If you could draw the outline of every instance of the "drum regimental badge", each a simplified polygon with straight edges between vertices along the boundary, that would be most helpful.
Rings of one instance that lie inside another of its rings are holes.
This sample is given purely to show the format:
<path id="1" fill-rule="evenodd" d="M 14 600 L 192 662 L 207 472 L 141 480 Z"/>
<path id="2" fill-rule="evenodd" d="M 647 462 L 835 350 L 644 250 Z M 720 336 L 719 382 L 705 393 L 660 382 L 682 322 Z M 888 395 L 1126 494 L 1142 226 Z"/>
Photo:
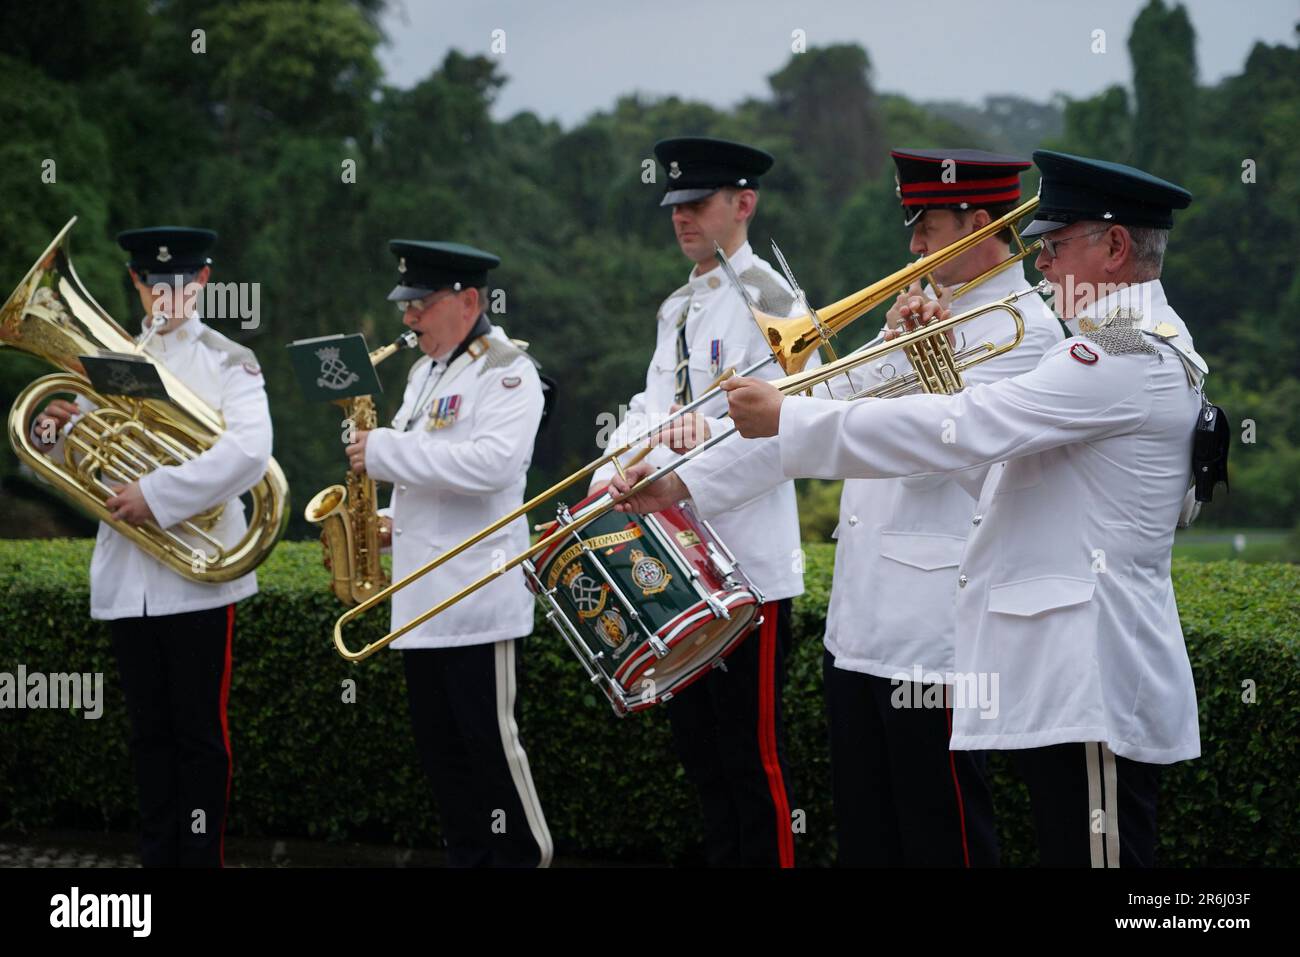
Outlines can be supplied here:
<path id="1" fill-rule="evenodd" d="M 626 623 L 622 616 L 614 608 L 604 612 L 596 623 L 595 628 L 602 640 L 612 649 L 617 649 L 625 640 L 628 633 Z"/>
<path id="2" fill-rule="evenodd" d="M 588 575 L 584 574 L 581 566 L 575 563 L 562 577 L 563 584 L 568 588 L 572 602 L 583 620 L 595 618 L 604 610 L 608 590 L 607 586 Z"/>
<path id="3" fill-rule="evenodd" d="M 643 595 L 648 596 L 659 593 L 665 590 L 672 577 L 668 572 L 664 563 L 655 558 L 648 556 L 638 549 L 633 549 L 630 555 L 632 563 L 632 576 L 637 586 L 641 588 Z"/>

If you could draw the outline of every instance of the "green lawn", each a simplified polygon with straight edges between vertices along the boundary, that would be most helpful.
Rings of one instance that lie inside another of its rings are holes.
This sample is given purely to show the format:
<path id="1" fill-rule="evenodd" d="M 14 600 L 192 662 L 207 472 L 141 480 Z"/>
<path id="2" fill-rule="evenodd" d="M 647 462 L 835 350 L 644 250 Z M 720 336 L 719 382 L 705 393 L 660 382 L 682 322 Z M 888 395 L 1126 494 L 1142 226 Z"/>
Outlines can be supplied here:
<path id="1" fill-rule="evenodd" d="M 1295 556 L 1288 555 L 1287 540 L 1289 533 L 1283 529 L 1215 528 L 1199 529 L 1193 528 L 1177 533 L 1173 552 L 1174 556 L 1199 561 L 1211 561 L 1229 559 L 1237 559 L 1249 562 L 1292 561 Z M 1244 546 L 1238 551 L 1238 545 Z"/>

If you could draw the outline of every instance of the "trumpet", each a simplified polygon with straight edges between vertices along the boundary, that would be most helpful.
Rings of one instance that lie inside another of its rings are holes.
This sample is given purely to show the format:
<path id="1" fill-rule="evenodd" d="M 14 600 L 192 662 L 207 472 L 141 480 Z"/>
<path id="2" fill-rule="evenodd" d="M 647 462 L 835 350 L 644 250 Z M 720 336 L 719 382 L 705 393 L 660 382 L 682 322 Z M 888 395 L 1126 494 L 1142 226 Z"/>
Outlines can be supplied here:
<path id="1" fill-rule="evenodd" d="M 897 395 L 916 390 L 950 393 L 961 389 L 963 371 L 1008 351 L 1024 340 L 1024 320 L 1014 303 L 1021 297 L 1042 292 L 1048 283 L 1041 284 L 981 307 L 921 327 L 888 341 L 866 347 L 812 370 L 797 372 L 772 382 L 782 393 L 793 396 L 891 352 L 902 351 L 909 359 L 914 371 L 859 393 L 853 398 Z M 635 445 L 658 432 L 661 425 L 597 459 L 415 571 L 341 615 L 334 624 L 333 639 L 338 654 L 355 663 L 366 658 L 514 568 L 608 513 L 614 506 L 735 434 L 735 428 L 722 432 L 634 484 L 623 497 L 605 493 L 605 501 L 576 518 L 561 508 L 561 520 L 554 529 L 508 562 L 496 564 L 493 570 L 397 629 L 353 652 L 343 639 L 343 627 L 394 593 L 423 577 L 483 539 L 519 518 L 532 508 L 572 486 L 610 461 L 622 472 L 621 456 Z M 946 334 L 965 322 L 999 311 L 1008 313 L 1015 329 L 1009 341 L 1002 343 L 983 342 L 954 354 Z M 929 257 L 894 275 L 907 288 L 927 263 L 933 269 L 933 257 Z M 682 409 L 687 412 L 703 400 L 697 400 Z M 756 371 L 761 362 L 745 372 Z"/>
<path id="2" fill-rule="evenodd" d="M 816 351 L 849 324 L 922 278 L 928 278 L 933 270 L 958 257 L 1004 229 L 1010 227 L 1037 208 L 1039 197 L 1034 197 L 978 230 L 866 287 L 819 310 L 812 309 L 787 267 L 784 258 L 774 245 L 774 252 L 806 311 L 800 315 L 787 318 L 764 313 L 751 304 L 751 312 L 775 359 L 788 376 L 801 371 Z M 1009 256 L 962 285 L 962 295 L 967 294 L 993 277 L 1037 252 L 1041 247 L 1041 240 L 1026 245 L 1013 229 L 1015 247 Z"/>
<path id="3" fill-rule="evenodd" d="M 304 517 L 307 521 L 321 526 L 323 546 L 331 567 L 331 590 L 341 602 L 353 606 L 388 584 L 388 577 L 381 564 L 377 490 L 375 481 L 364 473 L 359 475 L 349 470 L 343 484 L 332 485 L 317 493 L 306 506 Z M 363 395 L 336 401 L 357 431 L 374 429 L 378 424 L 373 396 Z M 370 362 L 376 366 L 401 349 L 414 347 L 418 341 L 415 332 L 408 330 L 392 342 L 369 353 Z"/>

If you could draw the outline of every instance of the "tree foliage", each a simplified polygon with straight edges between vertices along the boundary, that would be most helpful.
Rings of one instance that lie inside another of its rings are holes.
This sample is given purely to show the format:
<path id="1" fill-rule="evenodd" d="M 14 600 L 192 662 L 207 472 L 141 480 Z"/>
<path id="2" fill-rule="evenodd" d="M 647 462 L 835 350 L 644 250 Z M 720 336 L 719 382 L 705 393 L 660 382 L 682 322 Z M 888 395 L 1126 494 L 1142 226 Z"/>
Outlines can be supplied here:
<path id="1" fill-rule="evenodd" d="M 505 311 L 492 317 L 531 347 L 561 388 L 561 406 L 538 443 L 530 484 L 537 489 L 592 457 L 602 421 L 641 388 L 658 304 L 689 272 L 673 238 L 651 149 L 664 136 L 698 134 L 744 139 L 772 151 L 779 161 L 765 180 L 750 239 L 761 256 L 775 237 L 813 302 L 822 305 L 858 289 L 910 260 L 887 155 L 890 146 L 1030 149 L 1039 144 L 1136 163 L 1187 185 L 1197 198 L 1177 219 L 1165 271 L 1166 287 L 1212 367 L 1211 395 L 1257 426 L 1257 442 L 1234 447 L 1233 493 L 1202 520 L 1292 526 L 1300 514 L 1300 410 L 1296 339 L 1288 332 L 1300 295 L 1293 263 L 1300 213 L 1300 68 L 1296 46 L 1256 46 L 1238 76 L 1197 88 L 1192 31 L 1183 8 L 1152 0 L 1133 25 L 1134 88 L 1114 87 L 1084 101 L 1040 103 L 995 96 L 982 106 L 924 105 L 873 88 L 870 59 L 860 47 L 842 44 L 798 53 L 770 77 L 770 93 L 725 110 L 677 97 L 611 96 L 610 107 L 569 129 L 529 113 L 494 120 L 493 99 L 506 81 L 494 59 L 454 51 L 409 90 L 386 85 L 377 64 L 379 0 L 236 0 L 218 5 L 192 0 L 50 0 L 36 8 L 0 11 L 0 197 L 0 267 L 7 292 L 71 214 L 81 218 L 71 240 L 78 271 L 99 300 L 128 328 L 139 322 L 113 237 L 121 229 L 169 221 L 217 228 L 214 281 L 259 283 L 262 317 L 257 329 L 214 319 L 214 326 L 255 349 L 267 373 L 279 458 L 299 505 L 343 472 L 337 410 L 301 399 L 283 346 L 296 338 L 362 330 L 373 348 L 402 330 L 386 294 L 396 275 L 386 241 L 396 237 L 453 239 L 482 246 L 503 256 L 492 282 L 504 292 Z M 7 447 L 0 455 L 5 489 L 28 504 L 6 512 L 0 536 L 50 530 L 59 511 L 21 475 Z M 0 398 L 7 403 L 43 369 L 39 362 L 8 354 L 0 364 Z M 410 355 L 384 365 L 381 416 L 393 413 Z M 815 534 L 824 534 L 834 497 L 822 485 L 809 492 Z M 870 316 L 843 334 L 839 352 L 872 335 Z M 46 159 L 57 165 L 57 182 L 41 181 Z M 292 536 L 311 534 L 295 509 Z"/>

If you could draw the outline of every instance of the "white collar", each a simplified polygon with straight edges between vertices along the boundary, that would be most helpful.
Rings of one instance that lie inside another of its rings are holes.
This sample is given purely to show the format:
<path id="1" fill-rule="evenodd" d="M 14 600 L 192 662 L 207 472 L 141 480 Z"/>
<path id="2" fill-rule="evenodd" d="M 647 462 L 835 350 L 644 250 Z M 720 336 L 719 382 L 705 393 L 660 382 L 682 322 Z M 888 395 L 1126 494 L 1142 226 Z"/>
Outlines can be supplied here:
<path id="1" fill-rule="evenodd" d="M 156 349 L 165 353 L 169 346 L 173 349 L 179 348 L 183 344 L 189 344 L 197 341 L 205 327 L 197 314 L 192 314 L 182 323 L 168 332 L 159 332 L 153 335 L 145 347 L 146 351 L 152 351 Z M 141 335 L 135 340 L 139 342 L 147 332 L 149 322 L 151 317 L 146 316 L 141 321 L 142 331 Z"/>
<path id="2" fill-rule="evenodd" d="M 730 284 L 720 264 L 702 274 L 697 274 L 697 267 L 692 268 L 687 283 L 693 294 L 717 289 Z M 740 275 L 753 265 L 756 258 L 753 253 L 750 243 L 746 240 L 728 259 L 736 274 Z"/>
<path id="3" fill-rule="evenodd" d="M 1072 335 L 1080 334 L 1082 320 L 1088 319 L 1094 327 L 1099 327 L 1118 310 L 1125 310 L 1137 317 L 1134 325 L 1138 328 L 1154 328 L 1156 311 L 1168 303 L 1162 285 L 1158 279 L 1127 284 L 1085 307 L 1072 319 L 1065 322 Z"/>

